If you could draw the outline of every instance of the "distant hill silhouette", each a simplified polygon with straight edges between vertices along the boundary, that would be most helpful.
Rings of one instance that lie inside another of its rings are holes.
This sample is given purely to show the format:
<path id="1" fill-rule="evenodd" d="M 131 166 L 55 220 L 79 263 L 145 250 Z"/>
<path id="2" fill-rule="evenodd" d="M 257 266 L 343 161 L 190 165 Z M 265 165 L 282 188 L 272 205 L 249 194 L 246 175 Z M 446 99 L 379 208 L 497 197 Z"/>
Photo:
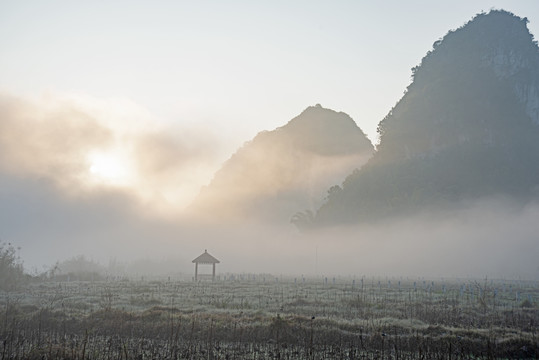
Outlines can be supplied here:
<path id="1" fill-rule="evenodd" d="M 272 131 L 261 132 L 251 141 L 247 143 L 230 158 L 215 175 L 210 184 L 204 188 L 189 209 L 193 214 L 206 221 L 276 221 L 282 223 L 289 223 L 291 216 L 299 209 L 319 207 L 327 189 L 332 185 L 340 183 L 344 177 L 354 169 L 361 166 L 371 157 L 374 150 L 373 146 L 363 132 L 347 114 L 323 108 L 317 105 L 308 108 L 287 124 Z"/>
<path id="2" fill-rule="evenodd" d="M 536 197 L 539 181 L 539 52 L 537 43 L 527 29 L 527 21 L 503 10 L 477 15 L 473 20 L 434 43 L 433 48 L 412 71 L 413 80 L 403 97 L 379 124 L 380 143 L 375 154 L 367 164 L 347 177 L 342 186 L 332 188 L 326 202 L 314 215 L 298 212 L 293 221 L 300 227 L 304 226 L 362 222 L 411 213 L 432 207 L 447 206 L 466 200 L 502 195 L 523 201 Z"/>

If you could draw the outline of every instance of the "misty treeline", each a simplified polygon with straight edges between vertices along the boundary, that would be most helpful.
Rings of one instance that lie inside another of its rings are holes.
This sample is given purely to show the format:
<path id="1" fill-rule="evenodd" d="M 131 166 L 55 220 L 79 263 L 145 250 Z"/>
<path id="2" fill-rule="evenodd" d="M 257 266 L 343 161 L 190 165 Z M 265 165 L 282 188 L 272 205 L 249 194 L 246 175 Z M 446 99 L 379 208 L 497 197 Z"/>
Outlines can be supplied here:
<path id="1" fill-rule="evenodd" d="M 171 359 L 409 359 L 503 359 L 510 358 L 533 359 L 539 355 L 537 324 L 539 320 L 537 305 L 539 291 L 536 282 L 496 280 L 436 280 L 397 278 L 335 278 L 275 277 L 268 275 L 240 275 L 215 282 L 198 282 L 171 280 L 63 281 L 30 284 L 22 291 L 3 294 L 0 298 L 0 359 L 110 359 L 166 358 Z"/>
<path id="2" fill-rule="evenodd" d="M 115 279 L 133 277 L 163 276 L 167 273 L 174 272 L 174 263 L 147 259 L 142 259 L 126 262 L 121 262 L 113 258 L 111 258 L 106 266 L 83 255 L 78 255 L 61 261 L 57 261 L 51 265 L 46 266 L 40 271 L 34 269 L 30 271 L 25 268 L 16 248 L 9 243 L 0 243 L 0 290 L 9 291 L 20 289 L 30 283 L 35 283 L 51 281 L 102 281 L 111 278 Z"/>
<path id="3" fill-rule="evenodd" d="M 9 290 L 13 289 L 20 284 L 25 283 L 28 279 L 28 275 L 24 271 L 23 263 L 17 253 L 17 249 L 10 243 L 0 241 L 0 290 Z"/>
<path id="4" fill-rule="evenodd" d="M 25 269 L 23 261 L 18 254 L 19 248 L 15 248 L 11 243 L 0 242 L 0 291 L 12 291 L 20 289 L 29 284 L 52 280 L 57 281 L 86 281 L 103 280 L 109 275 L 113 274 L 115 276 L 125 275 L 125 268 L 113 259 L 107 267 L 87 258 L 83 255 L 79 255 L 63 261 L 58 261 L 52 265 L 45 267 L 41 272 L 35 269 L 31 272 Z"/>

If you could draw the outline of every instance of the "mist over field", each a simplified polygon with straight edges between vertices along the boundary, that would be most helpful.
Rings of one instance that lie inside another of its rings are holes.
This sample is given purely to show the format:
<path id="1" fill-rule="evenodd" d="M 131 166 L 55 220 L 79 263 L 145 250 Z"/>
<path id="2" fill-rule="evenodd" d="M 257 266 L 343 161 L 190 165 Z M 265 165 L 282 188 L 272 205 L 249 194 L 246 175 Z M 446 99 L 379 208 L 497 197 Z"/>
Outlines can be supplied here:
<path id="1" fill-rule="evenodd" d="M 48 193 L 25 190 L 33 199 L 27 204 L 35 211 L 29 215 L 22 203 L 10 207 L 10 217 L 4 216 L 2 225 L 21 248 L 20 253 L 28 269 L 44 270 L 42 265 L 52 266 L 56 261 L 68 260 L 80 254 L 106 267 L 113 263 L 121 266 L 108 270 L 120 274 L 192 274 L 193 268 L 191 261 L 205 249 L 221 261 L 217 268 L 218 273 L 264 273 L 313 276 L 364 275 L 399 277 L 403 276 L 516 278 L 537 279 L 539 270 L 536 260 L 539 255 L 537 244 L 539 205 L 531 204 L 523 207 L 506 199 L 494 199 L 463 204 L 461 208 L 389 219 L 377 223 L 334 227 L 304 232 L 300 232 L 290 224 L 281 225 L 247 224 L 243 226 L 216 224 L 210 227 L 191 223 L 184 220 L 176 221 L 159 220 L 140 212 L 124 210 L 137 207 L 121 196 L 109 194 L 80 204 L 71 200 L 60 203 Z M 20 220 L 23 209 L 25 216 Z"/>

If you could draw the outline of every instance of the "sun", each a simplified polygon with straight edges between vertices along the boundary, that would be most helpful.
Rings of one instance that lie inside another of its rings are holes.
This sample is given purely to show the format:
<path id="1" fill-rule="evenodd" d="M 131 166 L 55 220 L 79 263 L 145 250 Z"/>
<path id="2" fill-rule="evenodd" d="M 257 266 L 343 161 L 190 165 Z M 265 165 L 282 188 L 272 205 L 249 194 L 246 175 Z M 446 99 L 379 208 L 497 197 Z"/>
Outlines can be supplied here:
<path id="1" fill-rule="evenodd" d="M 109 152 L 95 151 L 88 154 L 89 174 L 93 182 L 117 186 L 127 186 L 132 182 L 133 178 L 129 159 L 125 155 L 120 152 L 108 151 Z"/>

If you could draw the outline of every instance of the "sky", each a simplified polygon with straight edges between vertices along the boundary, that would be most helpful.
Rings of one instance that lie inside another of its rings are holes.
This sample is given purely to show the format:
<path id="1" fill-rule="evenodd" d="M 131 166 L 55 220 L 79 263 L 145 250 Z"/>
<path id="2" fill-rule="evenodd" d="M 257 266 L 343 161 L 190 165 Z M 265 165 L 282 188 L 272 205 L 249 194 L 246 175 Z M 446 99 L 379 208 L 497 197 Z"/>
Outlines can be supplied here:
<path id="1" fill-rule="evenodd" d="M 307 107 L 317 104 L 349 114 L 373 142 L 377 144 L 376 126 L 402 96 L 411 79 L 411 68 L 417 65 L 435 41 L 472 19 L 475 14 L 492 9 L 505 9 L 528 19 L 530 32 L 539 37 L 539 5 L 538 1 L 334 1 L 99 1 L 85 2 L 63 1 L 0 1 L 0 170 L 3 175 L 4 199 L 18 191 L 35 195 L 42 200 L 35 208 L 47 212 L 49 202 L 62 203 L 62 214 L 68 216 L 75 203 L 84 201 L 84 210 L 78 210 L 107 224 L 105 213 L 120 214 L 118 209 L 138 198 L 137 206 L 153 214 L 163 214 L 187 206 L 225 160 L 260 131 L 274 129 L 285 124 Z M 4 223 L 29 214 L 21 204 L 17 213 L 4 210 Z M 6 231 L 0 238 L 24 239 L 20 231 Z M 15 197 L 12 201 L 30 205 L 39 201 L 29 195 L 25 201 Z M 104 211 L 100 207 L 106 197 L 109 206 Z"/>
<path id="2" fill-rule="evenodd" d="M 72 1 L 0 1 L 0 89 L 4 92 L 24 96 L 40 97 L 44 94 L 81 95 L 104 100 L 126 99 L 145 109 L 158 120 L 180 124 L 208 125 L 221 135 L 227 150 L 233 149 L 259 132 L 281 126 L 308 106 L 320 103 L 326 107 L 348 113 L 375 143 L 377 124 L 399 99 L 410 80 L 410 69 L 417 64 L 437 39 L 471 19 L 475 14 L 494 8 L 502 8 L 529 19 L 532 33 L 539 33 L 539 4 L 535 1 L 459 1 L 443 2 L 421 1 L 336 1 L 250 1 L 210 2 L 161 1 L 157 3 L 145 1 L 114 1 L 73 2 Z"/>

